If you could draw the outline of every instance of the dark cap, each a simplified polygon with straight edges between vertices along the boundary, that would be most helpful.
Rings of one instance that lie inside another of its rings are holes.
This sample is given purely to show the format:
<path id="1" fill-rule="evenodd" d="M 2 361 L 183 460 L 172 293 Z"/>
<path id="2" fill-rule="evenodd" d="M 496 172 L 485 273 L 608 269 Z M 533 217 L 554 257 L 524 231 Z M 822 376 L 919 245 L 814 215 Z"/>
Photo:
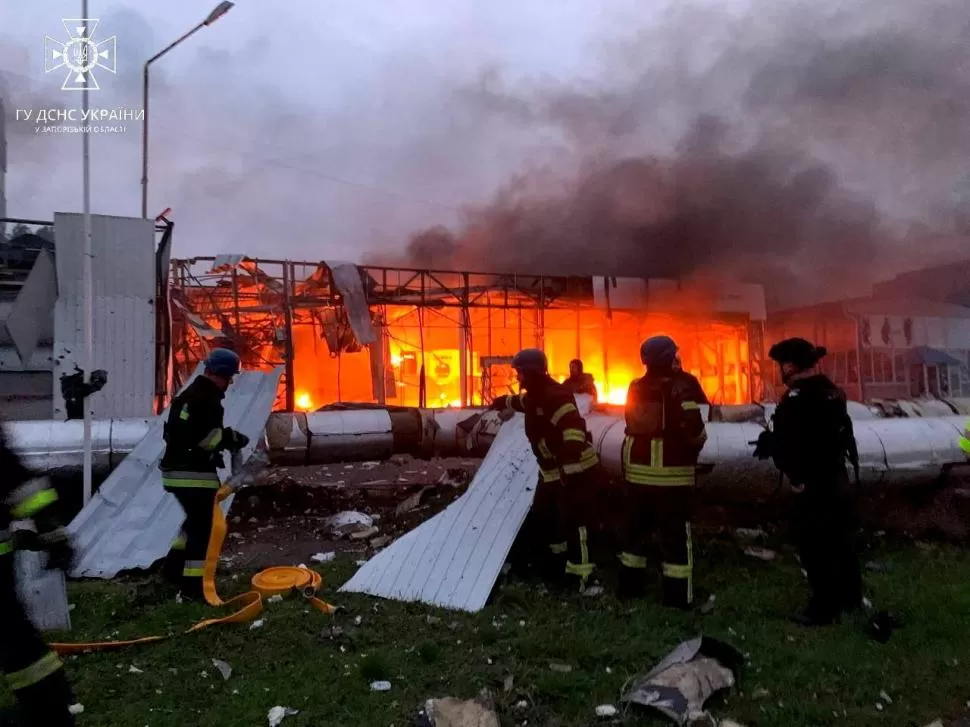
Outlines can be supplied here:
<path id="1" fill-rule="evenodd" d="M 773 345 L 769 352 L 769 357 L 779 364 L 790 363 L 799 368 L 806 369 L 816 365 L 828 352 L 824 347 L 817 347 L 807 340 L 800 338 L 788 338 Z"/>

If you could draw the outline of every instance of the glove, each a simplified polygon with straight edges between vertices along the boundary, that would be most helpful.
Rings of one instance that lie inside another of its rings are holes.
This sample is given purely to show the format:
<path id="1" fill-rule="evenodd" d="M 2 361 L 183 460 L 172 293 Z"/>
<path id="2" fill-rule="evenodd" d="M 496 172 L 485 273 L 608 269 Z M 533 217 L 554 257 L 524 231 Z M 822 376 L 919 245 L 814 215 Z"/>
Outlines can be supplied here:
<path id="1" fill-rule="evenodd" d="M 226 448 L 227 449 L 232 452 L 237 452 L 243 449 L 249 444 L 250 440 L 247 436 L 231 428 L 225 428 L 224 440 Z"/>
<path id="2" fill-rule="evenodd" d="M 767 460 L 773 456 L 773 437 L 772 432 L 764 429 L 759 436 L 757 441 L 748 443 L 755 445 L 753 456 L 761 460 Z"/>
<path id="3" fill-rule="evenodd" d="M 489 408 L 494 411 L 498 411 L 500 412 L 510 408 L 509 399 L 509 395 L 504 395 L 495 398 L 491 403 Z"/>
<path id="4" fill-rule="evenodd" d="M 36 549 L 46 551 L 48 555 L 46 570 L 60 570 L 66 573 L 72 570 L 75 557 L 75 552 L 67 531 L 63 528 L 57 528 L 36 535 Z"/>

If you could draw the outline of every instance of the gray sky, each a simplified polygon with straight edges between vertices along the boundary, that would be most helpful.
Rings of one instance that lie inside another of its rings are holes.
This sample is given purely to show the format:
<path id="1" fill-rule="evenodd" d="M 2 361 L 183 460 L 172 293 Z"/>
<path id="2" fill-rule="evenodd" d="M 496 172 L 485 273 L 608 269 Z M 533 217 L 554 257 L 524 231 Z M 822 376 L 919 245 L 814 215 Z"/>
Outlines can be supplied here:
<path id="1" fill-rule="evenodd" d="M 150 179 L 150 214 L 171 205 L 177 225 L 176 255 L 238 251 L 265 256 L 359 258 L 362 249 L 399 246 L 411 230 L 436 222 L 453 223 L 462 204 L 484 200 L 519 167 L 557 147 L 549 132 L 478 116 L 468 103 L 456 100 L 456 90 L 473 85 L 485 68 L 499 69 L 506 79 L 539 78 L 568 82 L 581 77 L 599 52 L 597 40 L 621 31 L 640 2 L 620 0 L 497 1 L 384 0 L 367 4 L 350 0 L 267 2 L 241 0 L 225 18 L 201 31 L 152 67 Z M 216 1 L 147 2 L 90 0 L 89 16 L 101 19 L 95 40 L 118 36 L 118 75 L 97 71 L 102 90 L 91 94 L 91 107 L 140 107 L 141 63 L 204 17 Z M 11 107 L 42 108 L 57 103 L 80 107 L 80 93 L 60 92 L 63 72 L 43 73 L 44 35 L 62 39 L 61 17 L 79 17 L 81 3 L 3 1 L 0 5 L 0 70 Z M 48 219 L 54 211 L 81 210 L 80 136 L 36 136 L 32 123 L 9 125 L 8 211 L 17 216 Z M 92 137 L 93 209 L 101 214 L 138 215 L 141 124 L 128 123 L 127 133 Z"/>
<path id="2" fill-rule="evenodd" d="M 781 184 L 811 161 L 835 210 L 873 206 L 881 226 L 907 231 L 917 225 L 939 237 L 951 234 L 955 217 L 970 227 L 970 4 L 965 0 L 520 0 L 383 0 L 379 3 L 347 0 L 240 0 L 231 12 L 153 66 L 150 213 L 174 208 L 177 256 L 234 252 L 294 259 L 359 258 L 371 251 L 402 249 L 411 233 L 438 223 L 458 229 L 466 206 L 487 206 L 504 187 L 501 208 L 528 205 L 528 194 L 548 197 L 585 169 L 629 156 L 684 161 L 682 142 L 703 115 L 716 116 L 726 127 L 727 150 L 769 149 L 774 163 L 769 181 L 752 172 L 759 183 Z M 140 107 L 142 61 L 206 16 L 216 0 L 90 2 L 90 15 L 101 20 L 96 39 L 118 36 L 118 75 L 97 71 L 103 90 L 91 94 L 93 107 Z M 61 17 L 79 15 L 80 2 L 0 0 L 0 79 L 11 107 L 79 106 L 79 94 L 59 91 L 63 73 L 43 73 L 44 35 L 62 37 Z M 81 203 L 80 137 L 35 135 L 33 123 L 9 124 L 8 210 L 17 216 L 47 218 L 55 211 L 79 211 Z M 127 216 L 139 214 L 140 124 L 129 123 L 127 133 L 93 137 L 93 211 Z M 809 235 L 802 251 L 810 257 L 816 241 Z M 932 252 L 921 245 L 918 265 Z M 526 171 L 529 183 L 512 184 Z M 730 181 L 719 194 L 732 197 Z"/>

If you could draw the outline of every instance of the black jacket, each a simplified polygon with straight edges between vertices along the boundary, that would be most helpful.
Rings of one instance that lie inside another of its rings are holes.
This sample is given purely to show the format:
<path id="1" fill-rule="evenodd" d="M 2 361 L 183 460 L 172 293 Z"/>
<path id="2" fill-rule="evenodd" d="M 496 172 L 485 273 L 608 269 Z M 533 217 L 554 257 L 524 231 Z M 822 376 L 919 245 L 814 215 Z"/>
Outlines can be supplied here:
<path id="1" fill-rule="evenodd" d="M 15 500 L 17 491 L 36 476 L 24 466 L 19 456 L 13 450 L 8 447 L 5 435 L 0 429 L 0 531 L 7 531 L 14 518 L 12 512 L 13 507 L 17 504 Z"/>
<path id="2" fill-rule="evenodd" d="M 837 476 L 844 476 L 846 459 L 858 461 L 852 421 L 848 415 L 846 397 L 843 391 L 824 375 L 818 374 L 794 382 L 779 403 L 774 414 L 770 451 L 776 465 L 795 485 L 822 484 Z"/>
<path id="3" fill-rule="evenodd" d="M 165 426 L 166 449 L 159 466 L 163 472 L 171 471 L 215 473 L 223 463 L 222 454 L 233 433 L 224 427 L 223 392 L 210 379 L 199 375 L 184 391 L 173 399 Z"/>

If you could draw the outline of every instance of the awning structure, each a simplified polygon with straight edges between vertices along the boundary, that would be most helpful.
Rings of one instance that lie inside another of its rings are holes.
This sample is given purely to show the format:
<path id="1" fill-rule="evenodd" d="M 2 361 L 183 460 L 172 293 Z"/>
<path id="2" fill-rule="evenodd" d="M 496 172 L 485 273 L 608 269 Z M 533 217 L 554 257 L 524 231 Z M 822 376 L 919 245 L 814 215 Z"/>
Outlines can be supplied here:
<path id="1" fill-rule="evenodd" d="M 963 367 L 967 367 L 967 362 L 961 360 L 944 351 L 926 346 L 920 346 L 910 349 L 904 356 L 904 360 L 907 364 L 914 365 L 929 365 L 933 366 L 940 365 Z"/>

